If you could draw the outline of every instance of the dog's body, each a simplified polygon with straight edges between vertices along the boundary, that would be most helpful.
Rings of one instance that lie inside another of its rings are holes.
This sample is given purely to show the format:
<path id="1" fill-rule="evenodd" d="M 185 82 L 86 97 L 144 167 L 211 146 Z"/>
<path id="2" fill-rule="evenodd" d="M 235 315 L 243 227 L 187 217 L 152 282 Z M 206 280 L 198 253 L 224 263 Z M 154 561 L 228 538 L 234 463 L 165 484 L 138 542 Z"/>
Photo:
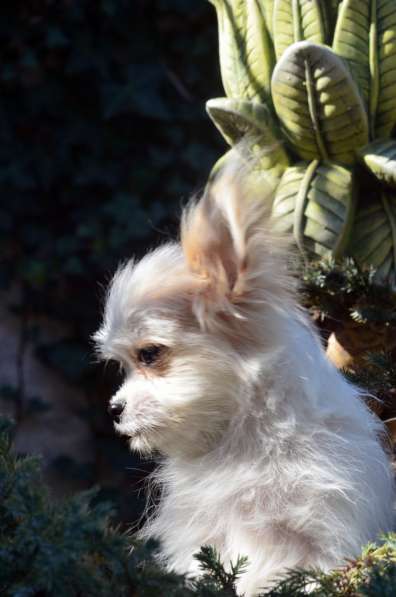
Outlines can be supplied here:
<path id="1" fill-rule="evenodd" d="M 357 392 L 328 361 L 308 317 L 298 305 L 286 267 L 284 241 L 270 234 L 268 224 L 263 223 L 260 203 L 246 197 L 238 179 L 226 172 L 211 192 L 185 212 L 180 245 L 168 245 L 149 254 L 138 265 L 128 264 L 116 274 L 108 295 L 104 323 L 96 338 L 104 358 L 116 358 L 126 367 L 127 379 L 111 402 L 119 418 L 116 428 L 130 437 L 131 447 L 143 452 L 158 450 L 166 456 L 158 473 L 163 495 L 158 511 L 147 523 L 140 535 L 159 538 L 169 568 L 193 574 L 197 569 L 193 556 L 204 543 L 216 547 L 225 563 L 245 554 L 249 561 L 248 571 L 241 576 L 238 592 L 252 596 L 291 567 L 330 569 L 357 555 L 364 544 L 392 528 L 393 483 L 389 463 L 380 443 L 381 424 L 368 410 Z"/>

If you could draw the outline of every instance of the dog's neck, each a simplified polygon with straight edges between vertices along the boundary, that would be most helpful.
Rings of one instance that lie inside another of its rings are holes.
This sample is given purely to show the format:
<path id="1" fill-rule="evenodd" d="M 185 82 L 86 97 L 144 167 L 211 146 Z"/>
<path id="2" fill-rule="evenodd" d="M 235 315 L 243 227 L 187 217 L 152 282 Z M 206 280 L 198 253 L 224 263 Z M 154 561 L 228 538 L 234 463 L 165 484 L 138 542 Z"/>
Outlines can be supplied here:
<path id="1" fill-rule="evenodd" d="M 283 441 L 287 442 L 293 430 L 290 424 L 293 411 L 298 410 L 298 416 L 305 412 L 305 420 L 311 416 L 311 405 L 314 394 L 309 390 L 320 372 L 323 381 L 323 369 L 324 353 L 306 315 L 296 310 L 292 313 L 276 313 L 276 333 L 264 339 L 262 352 L 252 353 L 250 359 L 245 356 L 240 363 L 241 369 L 241 378 L 240 395 L 232 419 L 225 423 L 224 429 L 215 437 L 204 438 L 203 441 L 191 442 L 191 449 L 187 447 L 169 455 L 168 461 L 178 467 L 202 467 L 203 471 L 216 466 L 232 468 L 236 455 L 250 463 L 259 453 L 261 458 L 270 457 L 274 450 L 284 450 Z M 288 419 L 288 425 L 284 428 L 284 420 Z M 292 394 L 294 401 L 289 401 Z"/>

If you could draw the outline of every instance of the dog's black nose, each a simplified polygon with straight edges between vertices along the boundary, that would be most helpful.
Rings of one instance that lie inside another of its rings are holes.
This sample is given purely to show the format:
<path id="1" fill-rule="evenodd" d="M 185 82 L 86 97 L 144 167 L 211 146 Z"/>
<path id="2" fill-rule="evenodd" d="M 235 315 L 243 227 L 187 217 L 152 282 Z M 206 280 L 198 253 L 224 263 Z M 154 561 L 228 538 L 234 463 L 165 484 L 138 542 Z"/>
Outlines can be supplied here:
<path id="1" fill-rule="evenodd" d="M 114 421 L 118 423 L 120 420 L 120 418 L 124 408 L 124 406 L 118 403 L 110 403 L 108 409 L 109 414 L 110 414 Z"/>

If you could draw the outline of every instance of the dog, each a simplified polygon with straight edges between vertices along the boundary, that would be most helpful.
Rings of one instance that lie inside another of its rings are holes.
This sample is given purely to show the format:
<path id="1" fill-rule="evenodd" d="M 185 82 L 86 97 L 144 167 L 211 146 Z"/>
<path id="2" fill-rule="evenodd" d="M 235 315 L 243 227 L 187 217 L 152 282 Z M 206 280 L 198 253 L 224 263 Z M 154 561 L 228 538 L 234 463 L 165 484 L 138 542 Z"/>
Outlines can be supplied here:
<path id="1" fill-rule="evenodd" d="M 182 214 L 180 241 L 156 248 L 137 263 L 130 261 L 118 269 L 108 289 L 102 326 L 95 335 L 98 353 L 105 359 L 116 359 L 125 371 L 125 381 L 109 403 L 117 431 L 128 438 L 131 448 L 143 454 L 160 453 L 163 459 L 156 474 L 161 487 L 161 501 L 140 532 L 139 537 L 160 539 L 162 557 L 170 570 L 189 575 L 200 574 L 194 555 L 205 544 L 214 546 L 226 564 L 244 554 L 248 559 L 247 569 L 237 582 L 237 593 L 249 597 L 270 586 L 291 568 L 331 570 L 360 554 L 362 546 L 393 527 L 393 478 L 388 458 L 381 445 L 382 423 L 368 410 L 357 387 L 352 386 L 327 359 L 316 330 L 298 300 L 295 279 L 290 272 L 290 240 L 274 233 L 272 223 L 263 207 L 270 198 L 254 193 L 244 181 L 246 172 L 234 164 L 215 177 L 200 200 L 191 203 Z"/>

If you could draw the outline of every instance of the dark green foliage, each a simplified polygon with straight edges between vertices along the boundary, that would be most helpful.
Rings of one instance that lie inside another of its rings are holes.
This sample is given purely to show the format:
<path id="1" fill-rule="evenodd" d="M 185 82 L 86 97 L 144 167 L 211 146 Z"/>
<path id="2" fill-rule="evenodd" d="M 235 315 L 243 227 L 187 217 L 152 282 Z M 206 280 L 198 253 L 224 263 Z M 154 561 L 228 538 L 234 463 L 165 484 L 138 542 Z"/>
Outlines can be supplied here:
<path id="1" fill-rule="evenodd" d="M 197 556 L 203 575 L 197 580 L 187 581 L 184 577 L 164 572 L 157 565 L 153 557 L 156 545 L 135 545 L 129 535 L 111 524 L 112 507 L 98 500 L 95 490 L 84 492 L 62 502 L 52 501 L 41 480 L 38 460 L 27 457 L 16 457 L 11 451 L 12 423 L 0 418 L 0 594 L 6 597 L 89 597 L 106 596 L 173 597 L 236 597 L 235 582 L 243 572 L 247 562 L 243 556 L 226 570 L 213 547 L 203 547 Z M 273 589 L 262 594 L 272 597 L 305 595 L 310 583 L 315 582 L 317 586 L 311 594 L 318 597 L 333 597 L 337 595 L 383 597 L 394 595 L 396 590 L 396 536 L 390 535 L 381 547 L 368 546 L 360 558 L 345 568 L 326 576 L 316 572 L 292 571 Z"/>
<path id="2" fill-rule="evenodd" d="M 40 1 L 32 3 L 13 3 L 4 8 L 0 37 L 3 59 L 0 69 L 1 117 L 0 182 L 2 189 L 1 225 L 2 229 L 1 247 L 6 273 L 19 275 L 43 299 L 42 291 L 60 283 L 60 276 L 75 283 L 101 279 L 104 271 L 113 268 L 118 259 L 127 257 L 139 243 L 152 239 L 154 229 L 177 212 L 181 196 L 205 180 L 206 175 L 218 152 L 211 148 L 212 132 L 202 104 L 208 92 L 216 88 L 217 67 L 212 67 L 216 55 L 215 22 L 211 17 L 211 8 L 203 2 L 162 0 L 98 2 L 91 0 L 50 2 Z"/>
<path id="3" fill-rule="evenodd" d="M 3 7 L 0 35 L 1 60 L 0 71 L 0 224 L 1 286 L 6 287 L 15 279 L 24 283 L 24 292 L 19 312 L 42 313 L 65 320 L 77 330 L 67 352 L 59 353 L 54 366 L 70 360 L 71 348 L 76 350 L 78 382 L 89 370 L 89 360 L 80 358 L 81 351 L 89 352 L 87 340 L 98 320 L 98 283 L 105 283 L 119 261 L 141 252 L 150 244 L 169 235 L 178 218 L 181 200 L 203 185 L 211 166 L 221 151 L 204 109 L 204 99 L 221 88 L 218 82 L 216 23 L 212 9 L 206 2 L 165 0 L 81 0 L 77 2 L 38 0 L 34 2 L 15 2 Z"/>
<path id="4" fill-rule="evenodd" d="M 383 401 L 380 409 L 382 418 L 394 417 L 396 405 L 396 294 L 389 286 L 380 284 L 374 282 L 374 270 L 361 270 L 350 258 L 338 263 L 329 258 L 324 260 L 307 264 L 302 271 L 302 292 L 304 301 L 322 332 L 325 340 L 333 331 L 342 344 L 352 355 L 355 359 L 349 370 L 344 372 L 348 379 Z"/>
<path id="5" fill-rule="evenodd" d="M 365 357 L 365 361 L 364 366 L 358 366 L 354 371 L 345 371 L 344 373 L 350 381 L 368 390 L 376 396 L 382 398 L 393 393 L 393 399 L 396 400 L 396 365 L 394 357 L 388 353 L 384 352 L 382 353 L 368 353 Z"/>
<path id="6" fill-rule="evenodd" d="M 329 258 L 307 264 L 302 272 L 302 290 L 305 301 L 311 312 L 319 314 L 320 318 L 351 319 L 360 323 L 372 323 L 384 325 L 396 325 L 396 293 L 385 285 L 377 284 L 373 282 L 375 271 L 371 269 L 362 271 L 351 258 L 338 262 Z"/>
<path id="7" fill-rule="evenodd" d="M 88 508 L 95 493 L 89 492 L 76 496 L 64 503 L 58 505 L 51 502 L 41 482 L 37 460 L 29 458 L 16 458 L 9 451 L 10 446 L 6 434 L 2 432 L 0 448 L 0 485 L 1 489 L 0 510 L 0 585 L 2 595 L 34 595 L 38 594 L 68 596 L 81 594 L 88 595 L 107 595 L 111 589 L 115 589 L 126 574 L 126 539 L 109 528 L 108 521 L 111 511 L 108 505 L 101 504 Z"/>
<path id="8" fill-rule="evenodd" d="M 200 567 L 203 573 L 201 578 L 195 582 L 195 587 L 198 593 L 205 597 L 217 596 L 220 597 L 236 597 L 235 582 L 243 572 L 247 565 L 247 558 L 243 557 L 239 557 L 238 561 L 234 564 L 230 562 L 230 570 L 226 571 L 216 550 L 209 546 L 203 546 L 195 558 L 199 561 Z"/>
<path id="9" fill-rule="evenodd" d="M 109 504 L 95 500 L 96 490 L 84 492 L 58 504 L 51 500 L 41 479 L 39 462 L 32 458 L 20 458 L 12 455 L 9 435 L 12 431 L 12 424 L 0 418 L 0 594 L 11 597 L 38 596 L 70 597 L 79 595 L 90 596 L 124 596 L 134 594 L 135 589 L 141 597 L 157 597 L 164 590 L 168 596 L 180 597 L 187 594 L 183 578 L 161 572 L 153 562 L 151 546 L 138 546 L 131 552 L 132 543 L 128 536 L 110 524 L 112 509 Z"/>
<path id="10" fill-rule="evenodd" d="M 181 203 L 204 185 L 210 168 L 220 154 L 223 146 L 205 113 L 204 104 L 207 97 L 220 94 L 221 87 L 217 61 L 217 26 L 214 10 L 205 0 L 18 0 L 3 3 L 0 31 L 0 288 L 8 289 L 16 281 L 22 292 L 11 307 L 21 320 L 21 345 L 31 342 L 42 361 L 85 392 L 87 404 L 81 406 L 96 440 L 96 457 L 106 470 L 104 475 L 109 482 L 108 470 L 124 472 L 127 460 L 132 468 L 139 466 L 138 459 L 121 452 L 105 416 L 105 404 L 117 384 L 118 376 L 95 366 L 90 335 L 99 326 L 103 290 L 119 262 L 143 253 L 148 247 L 175 237 Z M 143 503 L 129 490 L 134 480 L 129 472 L 124 488 L 117 487 L 118 496 L 126 504 L 122 515 L 131 520 L 138 517 Z M 41 406 L 19 387 L 14 390 L 14 414 L 19 423 Z M 37 317 L 43 316 L 66 323 L 64 337 L 50 343 Z M 19 358 L 23 369 L 23 350 Z"/>

